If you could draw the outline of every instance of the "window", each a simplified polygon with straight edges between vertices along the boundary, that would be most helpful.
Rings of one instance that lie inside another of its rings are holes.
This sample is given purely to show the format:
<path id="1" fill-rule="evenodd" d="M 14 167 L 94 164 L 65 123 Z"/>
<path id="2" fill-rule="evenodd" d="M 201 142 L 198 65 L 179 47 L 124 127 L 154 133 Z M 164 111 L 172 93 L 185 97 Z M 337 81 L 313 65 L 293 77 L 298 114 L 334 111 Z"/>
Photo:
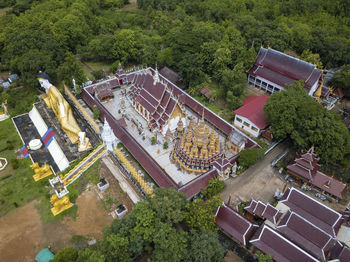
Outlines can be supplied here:
<path id="1" fill-rule="evenodd" d="M 252 126 L 251 128 L 254 132 L 258 132 L 258 129 Z"/>
<path id="2" fill-rule="evenodd" d="M 243 124 L 248 127 L 250 127 L 250 124 L 246 122 L 243 123 Z"/>
<path id="3" fill-rule="evenodd" d="M 240 118 L 236 117 L 236 120 L 241 123 L 242 123 L 242 120 Z"/>

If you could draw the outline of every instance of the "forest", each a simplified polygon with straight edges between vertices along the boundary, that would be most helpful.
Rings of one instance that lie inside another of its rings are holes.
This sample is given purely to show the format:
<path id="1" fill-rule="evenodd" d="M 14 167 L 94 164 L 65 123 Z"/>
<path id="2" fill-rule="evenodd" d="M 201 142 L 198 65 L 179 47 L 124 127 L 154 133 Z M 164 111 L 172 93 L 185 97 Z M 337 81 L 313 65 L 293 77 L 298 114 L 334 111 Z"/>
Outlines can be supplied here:
<path id="1" fill-rule="evenodd" d="M 167 66 L 179 73 L 186 87 L 186 91 L 200 100 L 199 90 L 204 86 L 209 86 L 213 89 L 212 96 L 219 108 L 205 101 L 200 101 L 229 121 L 234 117 L 232 111 L 242 105 L 246 84 L 246 71 L 252 64 L 260 47 L 270 47 L 301 58 L 314 64 L 323 69 L 342 68 L 332 80 L 333 87 L 343 87 L 346 95 L 350 96 L 349 76 L 350 72 L 350 1 L 338 0 L 333 1 L 299 0 L 272 1 L 234 0 L 139 0 L 131 4 L 126 0 L 47 0 L 37 1 L 23 0 L 19 1 L 1 0 L 0 6 L 7 6 L 0 19 L 0 49 L 1 59 L 0 70 L 18 73 L 21 77 L 18 85 L 22 85 L 33 93 L 38 84 L 36 78 L 38 71 L 46 71 L 56 85 L 65 84 L 72 87 L 72 76 L 79 86 L 88 79 L 82 63 L 94 62 L 107 64 L 112 73 L 120 62 L 126 68 L 142 65 L 163 67 Z M 16 115 L 27 109 L 33 101 L 26 95 L 21 105 L 17 105 L 18 89 L 0 94 L 3 99 L 8 98 L 9 108 L 15 108 Z M 329 160 L 340 160 L 348 152 L 342 152 Z M 311 146 L 296 141 L 295 145 Z M 103 76 L 100 71 L 95 74 L 96 78 Z M 329 155 L 335 155 L 332 151 Z"/>
<path id="2" fill-rule="evenodd" d="M 297 57 L 314 64 L 323 69 L 339 68 L 331 82 L 333 86 L 343 88 L 346 96 L 350 97 L 350 0 L 136 0 L 0 0 L 0 71 L 20 74 L 20 80 L 15 84 L 22 87 L 4 91 L 0 87 L 0 101 L 7 99 L 11 115 L 21 114 L 29 110 L 36 98 L 39 85 L 36 78 L 39 71 L 45 71 L 56 86 L 71 85 L 73 76 L 79 86 L 86 81 L 88 76 L 83 64 L 89 62 L 107 64 L 110 72 L 114 72 L 120 62 L 125 69 L 135 66 L 170 67 L 180 75 L 186 87 L 186 91 L 197 98 L 202 87 L 209 86 L 214 90 L 213 97 L 224 104 L 220 111 L 225 119 L 230 120 L 234 117 L 232 111 L 241 106 L 247 84 L 246 71 L 252 64 L 260 47 L 270 47 Z M 144 256 L 151 261 L 221 261 L 225 253 L 218 241 L 213 214 L 217 201 L 214 197 L 210 200 L 187 203 L 184 196 L 172 191 L 159 190 L 154 198 L 149 198 L 137 205 L 130 215 L 121 221 L 114 221 L 111 226 L 105 229 L 103 240 L 94 247 L 78 251 L 74 249 L 64 249 L 56 255 L 55 261 L 131 261 Z M 345 179 L 349 181 L 350 135 L 339 116 L 325 110 L 303 92 L 298 83 L 290 91 L 274 95 L 265 110 L 276 139 L 291 138 L 298 149 L 315 145 L 316 151 L 325 159 L 324 163 L 330 173 L 335 170 Z M 96 72 L 94 77 L 98 78 L 104 74 Z"/>

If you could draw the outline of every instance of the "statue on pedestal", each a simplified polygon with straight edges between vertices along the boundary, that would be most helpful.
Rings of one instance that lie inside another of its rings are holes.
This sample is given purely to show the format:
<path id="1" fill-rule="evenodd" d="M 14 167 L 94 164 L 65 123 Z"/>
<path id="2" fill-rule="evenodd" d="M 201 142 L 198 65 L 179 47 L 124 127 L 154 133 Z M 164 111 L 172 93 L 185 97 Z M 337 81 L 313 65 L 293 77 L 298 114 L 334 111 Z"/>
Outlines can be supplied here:
<path id="1" fill-rule="evenodd" d="M 68 102 L 64 98 L 58 89 L 49 82 L 49 78 L 47 74 L 43 73 L 39 73 L 38 78 L 41 86 L 45 89 L 46 93 L 42 97 L 48 107 L 53 110 L 60 123 L 62 129 L 67 135 L 70 140 L 73 144 L 79 143 L 78 150 L 81 152 L 90 149 L 91 145 L 88 138 L 85 136 L 85 132 L 82 132 L 75 119 L 71 108 Z"/>
<path id="2" fill-rule="evenodd" d="M 50 209 L 54 216 L 55 216 L 68 209 L 74 205 L 70 202 L 70 200 L 68 196 L 63 196 L 60 200 L 56 194 L 55 194 L 51 196 L 50 203 L 54 206 Z"/>
<path id="3" fill-rule="evenodd" d="M 49 165 L 47 164 L 45 164 L 41 167 L 40 168 L 37 162 L 34 162 L 30 167 L 34 170 L 35 174 L 34 173 L 33 177 L 36 182 L 44 178 L 53 174 L 51 169 Z"/>

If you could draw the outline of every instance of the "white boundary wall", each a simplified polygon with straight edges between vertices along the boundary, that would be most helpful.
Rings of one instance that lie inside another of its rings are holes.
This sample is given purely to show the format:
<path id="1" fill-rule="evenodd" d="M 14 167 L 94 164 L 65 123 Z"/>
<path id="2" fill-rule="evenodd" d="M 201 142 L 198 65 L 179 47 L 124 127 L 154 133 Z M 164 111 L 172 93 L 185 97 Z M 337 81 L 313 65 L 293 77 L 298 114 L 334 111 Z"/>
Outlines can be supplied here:
<path id="1" fill-rule="evenodd" d="M 53 158 L 61 172 L 69 166 L 69 162 L 62 150 L 55 139 L 54 137 L 48 148 L 48 150 Z M 29 116 L 32 121 L 33 122 L 41 137 L 45 134 L 48 129 L 48 128 L 45 122 L 36 108 L 33 104 L 33 109 L 29 112 Z"/>

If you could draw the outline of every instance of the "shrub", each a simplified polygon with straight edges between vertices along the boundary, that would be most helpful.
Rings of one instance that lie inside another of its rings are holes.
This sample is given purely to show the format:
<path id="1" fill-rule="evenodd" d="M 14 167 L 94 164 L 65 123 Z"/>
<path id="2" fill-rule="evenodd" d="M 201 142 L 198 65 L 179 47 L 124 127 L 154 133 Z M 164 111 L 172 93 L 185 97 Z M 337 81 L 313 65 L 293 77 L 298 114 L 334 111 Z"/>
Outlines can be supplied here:
<path id="1" fill-rule="evenodd" d="M 99 110 L 96 106 L 97 105 L 94 105 L 93 110 L 93 115 L 95 119 L 98 119 L 100 115 L 100 111 Z"/>
<path id="2" fill-rule="evenodd" d="M 102 79 L 104 76 L 104 72 L 101 68 L 100 70 L 96 70 L 90 73 L 94 76 L 94 78 L 97 80 Z"/>
<path id="3" fill-rule="evenodd" d="M 145 136 L 144 137 L 143 135 L 142 140 L 145 140 Z"/>
<path id="4" fill-rule="evenodd" d="M 10 163 L 13 169 L 17 169 L 19 166 L 19 161 L 16 159 L 12 159 L 11 158 Z"/>
<path id="5" fill-rule="evenodd" d="M 153 146 L 156 142 L 156 139 L 157 138 L 153 137 L 151 139 L 151 143 Z"/>
<path id="6" fill-rule="evenodd" d="M 214 178 L 209 181 L 209 185 L 207 189 L 204 190 L 202 194 L 207 197 L 210 198 L 216 195 L 224 190 L 226 186 L 225 183 L 218 178 Z"/>
<path id="7" fill-rule="evenodd" d="M 119 110 L 118 108 L 118 114 L 122 113 L 121 112 L 120 108 Z"/>
<path id="8" fill-rule="evenodd" d="M 78 252 L 75 248 L 67 247 L 69 248 L 64 248 L 57 252 L 53 260 L 50 261 L 57 262 L 76 261 L 78 257 Z"/>
<path id="9" fill-rule="evenodd" d="M 163 149 L 167 149 L 168 147 L 168 142 L 164 142 L 163 147 Z"/>
<path id="10" fill-rule="evenodd" d="M 264 157 L 264 152 L 266 151 L 262 148 L 250 148 L 240 153 L 239 162 L 239 164 L 243 166 L 244 168 L 248 168 L 256 163 Z"/>
<path id="11" fill-rule="evenodd" d="M 14 147 L 11 141 L 7 140 L 6 145 L 7 143 L 7 149 L 10 150 L 14 149 Z"/>

